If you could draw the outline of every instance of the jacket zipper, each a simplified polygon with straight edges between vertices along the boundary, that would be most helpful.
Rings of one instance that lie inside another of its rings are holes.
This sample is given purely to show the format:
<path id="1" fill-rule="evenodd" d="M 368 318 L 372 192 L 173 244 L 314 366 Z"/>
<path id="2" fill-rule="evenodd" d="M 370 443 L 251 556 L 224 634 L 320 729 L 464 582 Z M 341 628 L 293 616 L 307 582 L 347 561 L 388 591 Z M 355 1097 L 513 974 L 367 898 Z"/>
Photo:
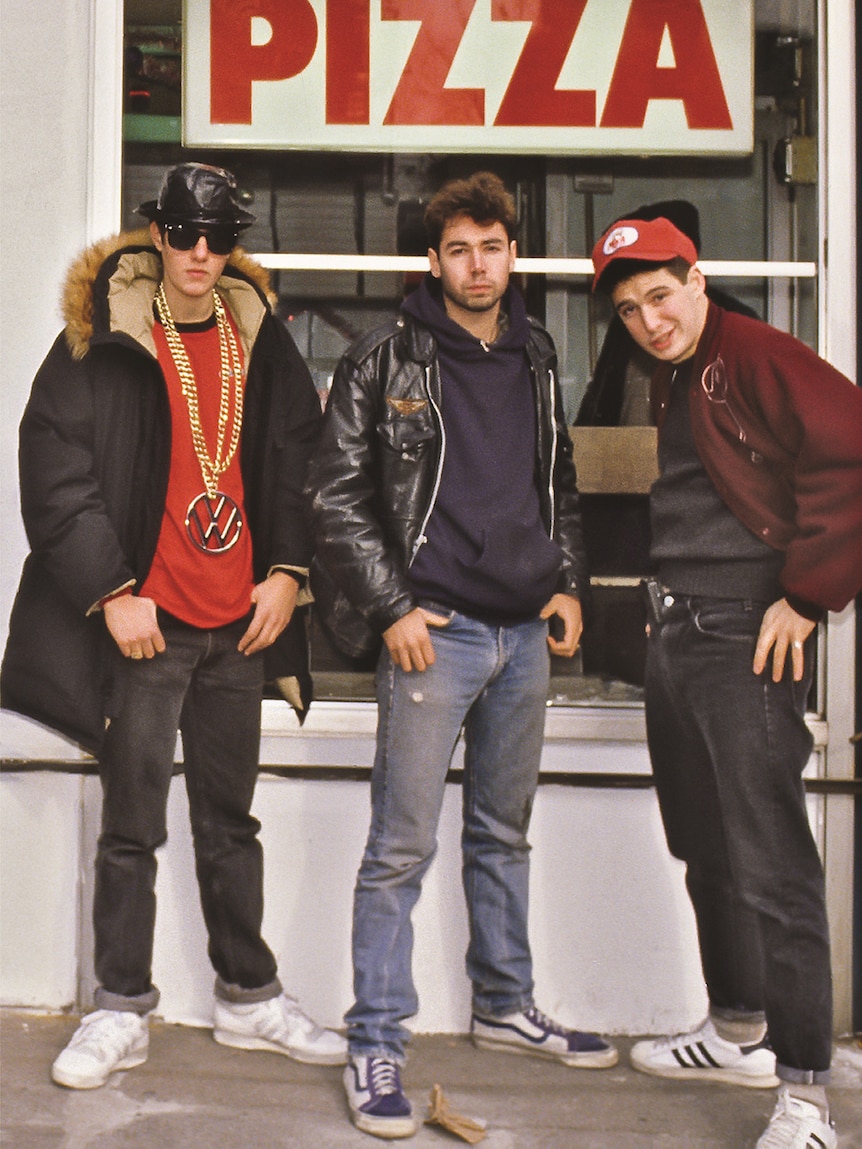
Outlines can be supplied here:
<path id="1" fill-rule="evenodd" d="M 547 372 L 550 390 L 550 403 L 551 443 L 550 466 L 548 485 L 548 491 L 550 512 L 549 537 L 553 539 L 555 528 L 555 504 L 554 477 L 558 438 L 556 424 L 556 403 L 555 380 L 554 372 L 548 368 Z"/>
<path id="2" fill-rule="evenodd" d="M 425 530 L 434 508 L 439 490 L 446 450 L 446 434 L 441 411 L 433 396 L 431 386 L 431 373 L 432 367 L 429 363 L 425 369 L 425 382 L 427 395 L 438 421 L 440 432 L 440 453 L 434 485 L 425 515 L 411 553 L 408 568 L 412 565 L 421 545 L 427 541 Z"/>

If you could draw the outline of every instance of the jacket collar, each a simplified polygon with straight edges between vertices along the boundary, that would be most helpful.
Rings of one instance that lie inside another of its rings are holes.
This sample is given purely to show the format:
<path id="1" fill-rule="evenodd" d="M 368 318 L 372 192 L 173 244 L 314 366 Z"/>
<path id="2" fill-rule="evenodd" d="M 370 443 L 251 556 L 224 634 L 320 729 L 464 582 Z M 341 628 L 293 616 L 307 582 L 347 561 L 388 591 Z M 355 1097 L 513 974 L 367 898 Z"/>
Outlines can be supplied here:
<path id="1" fill-rule="evenodd" d="M 71 265 L 63 286 L 62 305 L 66 341 L 73 358 L 82 360 L 93 344 L 121 337 L 130 339 L 154 356 L 155 346 L 152 339 L 153 300 L 161 278 L 161 261 L 146 228 L 103 239 L 85 250 Z M 225 299 L 238 325 L 246 358 L 250 352 L 265 315 L 274 305 L 267 271 L 241 249 L 235 249 L 216 287 Z"/>

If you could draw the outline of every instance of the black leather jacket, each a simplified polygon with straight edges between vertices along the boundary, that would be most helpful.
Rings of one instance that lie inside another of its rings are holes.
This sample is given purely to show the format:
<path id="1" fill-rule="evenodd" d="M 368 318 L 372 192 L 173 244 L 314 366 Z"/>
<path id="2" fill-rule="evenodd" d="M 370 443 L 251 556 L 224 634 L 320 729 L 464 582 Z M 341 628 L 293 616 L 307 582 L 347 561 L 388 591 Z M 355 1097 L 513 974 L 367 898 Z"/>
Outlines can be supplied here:
<path id="1" fill-rule="evenodd" d="M 417 606 L 406 573 L 424 537 L 424 529 L 433 510 L 446 447 L 441 411 L 441 388 L 434 335 L 409 314 L 404 314 L 360 340 L 345 353 L 336 371 L 324 421 L 324 431 L 310 470 L 308 493 L 312 499 L 316 549 L 311 581 L 321 618 L 337 645 L 348 654 L 361 655 L 375 648 L 383 631 Z M 550 337 L 538 323 L 530 319 L 531 333 L 527 346 L 538 416 L 536 475 L 544 524 L 564 553 L 558 590 L 582 598 L 589 592 L 575 469 L 556 376 L 556 354 Z"/>

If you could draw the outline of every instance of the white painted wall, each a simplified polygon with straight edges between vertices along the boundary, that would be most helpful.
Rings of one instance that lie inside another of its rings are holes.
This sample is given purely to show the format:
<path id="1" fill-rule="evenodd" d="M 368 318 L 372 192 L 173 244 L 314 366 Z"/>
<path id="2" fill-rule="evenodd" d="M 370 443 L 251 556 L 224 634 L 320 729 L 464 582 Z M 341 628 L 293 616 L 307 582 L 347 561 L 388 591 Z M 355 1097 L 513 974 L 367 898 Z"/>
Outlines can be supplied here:
<path id="1" fill-rule="evenodd" d="M 539 789 L 533 823 L 531 928 L 538 1004 L 565 1022 L 609 1032 L 638 1033 L 682 1029 L 704 1014 L 706 1002 L 697 961 L 693 922 L 679 866 L 667 855 L 653 791 L 591 790 L 550 786 Z M 100 798 L 97 778 L 45 773 L 5 774 L 0 778 L 3 890 L 0 1004 L 55 1009 L 90 1006 L 94 987 L 90 909 Z M 351 1003 L 350 932 L 353 885 L 368 826 L 368 785 L 350 781 L 296 781 L 263 775 L 254 808 L 261 821 L 266 864 L 265 936 L 276 954 L 283 983 L 320 1021 L 337 1026 Z M 439 850 L 415 914 L 415 973 L 421 1008 L 411 1027 L 418 1032 L 465 1032 L 469 1024 L 469 986 L 464 970 L 467 929 L 460 875 L 460 788 L 449 786 L 444 804 Z M 211 1018 L 213 973 L 206 956 L 206 937 L 197 897 L 184 787 L 179 777 L 173 783 L 169 809 L 169 841 L 159 853 L 154 979 L 163 994 L 157 1012 L 169 1021 L 206 1026 Z"/>
<path id="2" fill-rule="evenodd" d="M 668 855 L 653 790 L 539 786 L 533 820 L 531 927 L 537 995 L 541 1007 L 573 1025 L 629 1034 L 684 1029 L 706 1011 L 693 922 L 680 865 Z M 3 920 L 0 954 L 0 1003 L 57 1009 L 90 1006 L 94 987 L 90 917 L 93 868 L 100 810 L 99 781 L 93 776 L 8 772 L 0 775 L 0 826 Z M 254 803 L 265 854 L 265 936 L 276 954 L 282 980 L 322 1022 L 336 1026 L 351 1003 L 350 937 L 352 892 L 370 818 L 367 782 L 294 780 L 263 773 Z M 168 843 L 159 853 L 154 978 L 163 995 L 157 1012 L 169 1021 L 206 1025 L 211 1015 L 213 978 L 197 894 L 183 781 L 176 777 L 171 790 Z M 465 1032 L 469 1021 L 469 987 L 464 970 L 467 928 L 460 878 L 460 788 L 448 786 L 439 833 L 440 848 L 416 911 L 415 973 L 421 1008 L 412 1025 L 419 1032 Z M 551 711 L 543 763 L 544 771 L 648 774 L 649 765 L 637 711 L 577 716 Z M 313 765 L 370 766 L 373 754 L 373 708 L 314 707 L 302 732 L 292 721 L 277 723 L 287 707 L 266 704 L 263 759 Z M 823 802 L 812 798 L 809 811 L 818 840 L 823 840 Z M 822 771 L 821 754 L 813 756 L 811 773 Z"/>
<path id="3" fill-rule="evenodd" d="M 0 211 L 3 221 L 3 241 L 0 247 L 0 270 L 7 303 L 0 318 L 0 521 L 3 525 L 0 547 L 0 641 L 5 642 L 7 621 L 26 545 L 18 510 L 17 471 L 17 427 L 33 374 L 62 326 L 58 307 L 60 285 L 71 259 L 85 244 L 88 160 L 86 138 L 88 104 L 89 24 L 87 0 L 65 0 L 58 4 L 37 0 L 25 5 L 3 0 L 0 45 L 0 107 L 2 130 L 2 164 L 0 168 Z"/>

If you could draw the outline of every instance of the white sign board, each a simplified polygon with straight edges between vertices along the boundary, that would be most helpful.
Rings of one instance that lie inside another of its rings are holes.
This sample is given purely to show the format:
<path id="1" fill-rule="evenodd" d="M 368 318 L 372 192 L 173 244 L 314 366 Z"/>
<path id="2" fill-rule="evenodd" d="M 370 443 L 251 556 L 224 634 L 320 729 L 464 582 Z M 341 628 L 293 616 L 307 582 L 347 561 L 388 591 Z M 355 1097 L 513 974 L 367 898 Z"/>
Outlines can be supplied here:
<path id="1" fill-rule="evenodd" d="M 671 155 L 745 154 L 753 148 L 753 0 L 184 0 L 184 83 L 183 138 L 186 145 L 342 150 Z"/>

